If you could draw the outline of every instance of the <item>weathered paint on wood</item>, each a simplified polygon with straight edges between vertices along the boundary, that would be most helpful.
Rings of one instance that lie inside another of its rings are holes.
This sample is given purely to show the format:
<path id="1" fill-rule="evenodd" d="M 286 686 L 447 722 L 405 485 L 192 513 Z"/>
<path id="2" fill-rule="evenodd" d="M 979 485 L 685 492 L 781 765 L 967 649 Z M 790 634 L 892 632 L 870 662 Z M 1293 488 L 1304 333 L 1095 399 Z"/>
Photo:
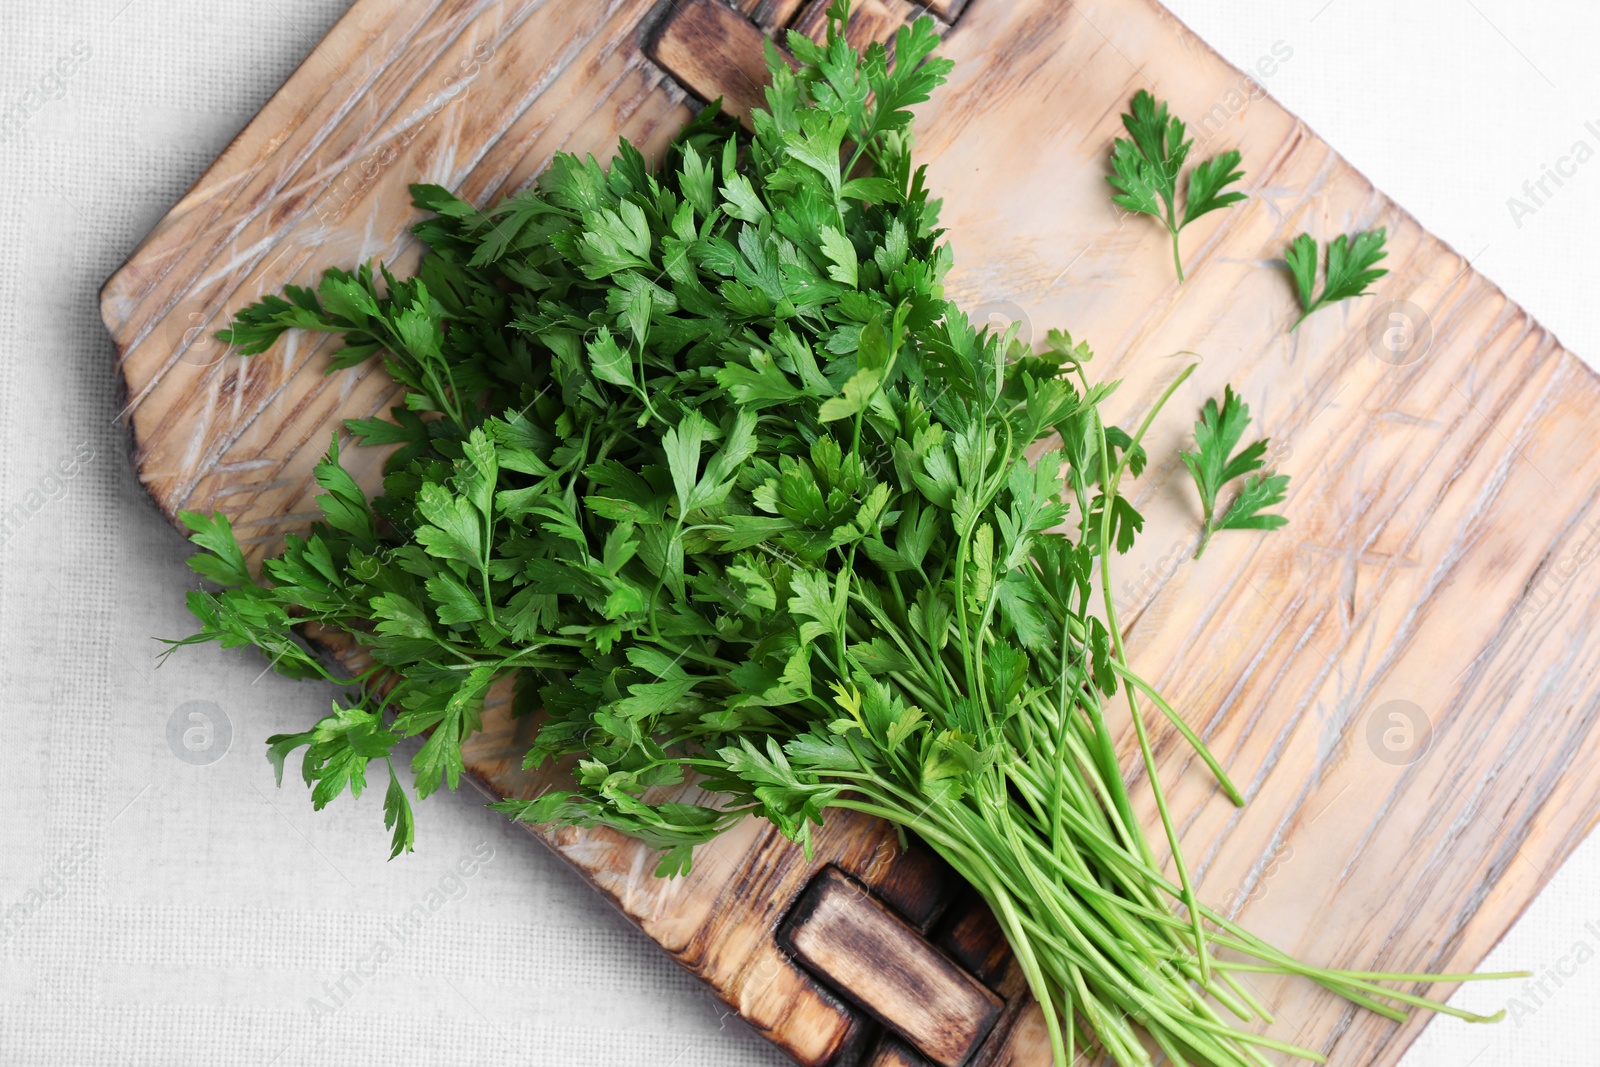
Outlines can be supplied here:
<path id="1" fill-rule="evenodd" d="M 1119 566 L 1119 608 L 1136 666 L 1165 690 L 1249 794 L 1249 808 L 1231 808 L 1171 732 L 1154 723 L 1160 764 L 1203 893 L 1285 948 L 1320 963 L 1399 970 L 1472 968 L 1594 823 L 1600 804 L 1600 600 L 1597 596 L 1598 381 L 1535 322 L 1152 0 L 975 0 L 940 8 L 955 78 L 922 113 L 918 135 L 957 255 L 949 292 L 983 316 L 1021 321 L 1033 337 L 1056 325 L 1093 342 L 1098 375 L 1125 377 L 1116 412 L 1134 418 L 1189 358 L 1202 364 L 1148 441 L 1155 462 L 1136 488 L 1150 533 Z M 691 112 L 682 90 L 645 53 L 690 3 L 541 4 L 528 0 L 361 0 L 105 286 L 102 311 L 117 346 L 138 477 L 164 511 L 222 508 L 259 553 L 312 518 L 310 469 L 342 418 L 383 414 L 397 390 L 372 367 L 325 377 L 323 343 L 293 336 L 263 357 L 241 360 L 208 336 L 234 309 L 327 263 L 414 262 L 408 182 L 435 181 L 482 202 L 525 185 L 558 148 L 606 156 L 623 135 L 656 152 Z M 800 1063 L 896 1063 L 893 1039 L 783 955 L 773 931 L 823 864 L 848 872 L 1007 1002 L 975 1065 L 1045 1064 L 1042 1023 L 986 917 L 925 854 L 902 857 L 885 826 L 840 813 L 820 832 L 813 862 L 751 821 L 702 851 L 690 877 L 659 882 L 647 851 L 608 831 L 555 830 L 541 836 L 638 924 Z M 1176 286 L 1162 230 L 1114 211 L 1102 177 L 1119 110 L 1139 86 L 1175 102 L 1207 153 L 1240 147 L 1252 200 L 1184 231 L 1187 284 Z M 1171 455 L 1186 439 L 1186 416 L 1227 381 L 1243 392 L 1293 480 L 1287 530 L 1267 537 L 1222 533 L 1196 563 L 1194 502 Z M 1302 229 L 1320 236 L 1387 224 L 1392 272 L 1373 296 L 1319 313 L 1289 335 L 1294 308 L 1281 250 Z M 1324 1048 L 1334 1064 L 1392 1065 L 1426 1020 L 1394 1026 L 1294 980 L 1253 982 L 1279 1018 L 1274 1035 Z M 497 692 L 467 757 L 473 779 L 492 795 L 531 795 L 550 783 L 518 768 L 527 732 Z M 798 0 L 741 0 L 766 31 L 809 17 Z M 377 483 L 379 456 L 351 449 L 346 461 L 366 485 Z"/>

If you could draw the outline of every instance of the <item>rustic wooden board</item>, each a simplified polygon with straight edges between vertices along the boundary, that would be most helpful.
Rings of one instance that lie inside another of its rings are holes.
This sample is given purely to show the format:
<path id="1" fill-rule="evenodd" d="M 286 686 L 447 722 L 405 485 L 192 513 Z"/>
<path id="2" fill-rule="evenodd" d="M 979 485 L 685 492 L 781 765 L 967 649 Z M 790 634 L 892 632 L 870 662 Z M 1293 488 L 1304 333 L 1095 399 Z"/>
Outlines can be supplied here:
<path id="1" fill-rule="evenodd" d="M 1202 365 L 1173 405 L 1182 414 L 1230 381 L 1249 399 L 1293 481 L 1287 531 L 1267 537 L 1224 534 L 1193 564 L 1195 513 L 1176 461 L 1157 462 L 1137 486 L 1150 533 L 1120 567 L 1121 609 L 1136 666 L 1165 690 L 1246 789 L 1251 806 L 1236 812 L 1168 730 L 1156 730 L 1163 771 L 1203 893 L 1285 948 L 1320 963 L 1396 970 L 1473 968 L 1600 814 L 1600 642 L 1595 591 L 1600 382 L 1552 337 L 1152 0 L 974 0 L 941 6 L 955 78 L 922 113 L 919 137 L 957 254 L 950 291 L 972 308 L 1089 338 L 1102 376 L 1125 376 L 1116 413 L 1135 415 L 1195 352 Z M 482 202 L 524 185 L 558 148 L 607 155 L 620 135 L 658 152 L 693 105 L 646 52 L 664 25 L 706 1 L 561 4 L 522 0 L 361 0 L 105 287 L 102 310 L 117 347 L 138 477 L 163 510 L 222 508 L 259 552 L 312 518 L 310 469 L 342 418 L 384 413 L 397 391 L 371 367 L 325 377 L 323 346 L 300 336 L 248 361 L 208 337 L 231 310 L 329 263 L 415 262 L 407 183 L 432 180 Z M 805 1064 L 919 1063 L 919 1055 L 846 1000 L 874 998 L 798 967 L 774 941 L 777 925 L 824 865 L 844 870 L 1005 1001 L 975 1064 L 1045 1064 L 1041 1025 L 986 917 L 926 852 L 901 854 L 884 826 L 840 814 L 820 833 L 813 863 L 752 820 L 704 850 L 689 878 L 660 882 L 644 849 L 609 832 L 552 831 L 544 839 L 749 1021 Z M 1253 199 L 1185 231 L 1187 285 L 1176 287 L 1160 228 L 1117 216 L 1102 178 L 1120 107 L 1142 85 L 1178 103 L 1208 150 L 1242 148 Z M 1317 314 L 1296 332 L 1281 248 L 1302 228 L 1322 235 L 1387 224 L 1393 272 L 1373 296 Z M 1279 1016 L 1272 1034 L 1325 1049 L 1334 1064 L 1392 1065 L 1426 1020 L 1395 1027 L 1293 981 L 1254 983 Z M 489 793 L 528 795 L 549 784 L 517 769 L 523 734 L 496 701 L 468 754 L 472 774 Z M 739 6 L 763 28 L 815 16 L 795 0 L 747 0 Z M 1150 454 L 1170 457 L 1187 432 L 1180 414 L 1154 431 Z M 380 456 L 350 450 L 353 473 L 374 485 Z M 704 29 L 707 53 L 727 43 Z"/>

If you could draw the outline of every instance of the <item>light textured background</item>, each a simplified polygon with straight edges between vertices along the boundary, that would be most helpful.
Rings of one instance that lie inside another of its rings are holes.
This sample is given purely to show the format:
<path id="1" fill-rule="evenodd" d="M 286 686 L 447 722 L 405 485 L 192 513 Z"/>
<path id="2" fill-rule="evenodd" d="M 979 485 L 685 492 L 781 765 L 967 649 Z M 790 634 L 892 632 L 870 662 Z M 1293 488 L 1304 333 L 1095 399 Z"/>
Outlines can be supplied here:
<path id="1" fill-rule="evenodd" d="M 300 729 L 325 709 L 329 693 L 260 673 L 259 659 L 191 649 L 157 671 L 153 637 L 186 635 L 184 546 L 131 480 L 117 414 L 110 345 L 97 319 L 97 287 L 328 29 L 346 0 L 0 0 L 0 487 L 0 869 L 0 1064 L 492 1064 L 763 1067 L 783 1062 L 537 844 L 465 795 L 420 805 L 417 855 L 388 864 L 377 795 L 314 815 L 298 786 L 276 790 L 261 748 L 267 734 Z M 1171 0 L 1174 10 L 1234 63 L 1248 68 L 1281 41 L 1294 52 L 1264 84 L 1375 181 L 1585 356 L 1600 354 L 1596 299 L 1600 158 L 1588 160 L 1538 205 L 1521 190 L 1581 141 L 1600 149 L 1600 9 L 1585 1 Z M 1581 848 L 1488 962 L 1557 973 L 1561 982 L 1473 989 L 1461 1002 L 1482 1009 L 1518 997 L 1518 1020 L 1491 1029 L 1438 1020 L 1406 1060 L 1406 1067 L 1590 1067 L 1600 1035 L 1600 838 Z M 205 766 L 178 760 L 168 743 L 168 721 L 190 702 L 207 702 L 220 758 Z M 1516 195 L 1536 210 L 1516 218 L 1506 201 Z M 456 865 L 476 852 L 481 859 L 465 878 Z"/>

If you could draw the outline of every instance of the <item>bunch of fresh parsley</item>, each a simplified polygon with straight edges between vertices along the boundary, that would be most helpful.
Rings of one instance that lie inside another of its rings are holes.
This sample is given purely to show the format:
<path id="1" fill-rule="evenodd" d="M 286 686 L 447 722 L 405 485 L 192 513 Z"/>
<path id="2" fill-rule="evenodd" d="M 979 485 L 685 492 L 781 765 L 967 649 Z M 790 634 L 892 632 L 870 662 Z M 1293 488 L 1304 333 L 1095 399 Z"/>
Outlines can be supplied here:
<path id="1" fill-rule="evenodd" d="M 626 142 L 610 166 L 559 155 L 534 187 L 485 212 L 434 186 L 415 187 L 428 252 L 413 279 L 330 270 L 315 290 L 293 289 L 243 310 L 223 338 L 247 352 L 263 352 L 290 328 L 343 334 L 335 369 L 380 356 L 406 396 L 392 419 L 348 423 L 362 443 L 391 447 L 382 495 L 370 500 L 342 468 L 337 440 L 316 470 L 323 520 L 252 576 L 225 518 L 190 515 L 199 572 L 224 588 L 189 594 L 202 640 L 259 647 L 285 673 L 335 680 L 349 695 L 308 732 L 269 739 L 278 770 L 295 750 L 317 806 L 363 790 L 373 761 L 388 769 L 385 811 L 397 854 L 413 844 L 409 798 L 392 754 L 401 737 L 427 737 L 410 763 L 418 796 L 456 783 L 489 686 L 514 679 L 517 714 L 538 717 L 527 764 L 574 760 L 571 787 L 497 806 L 528 822 L 611 826 L 662 849 L 661 875 L 687 870 L 695 847 L 753 812 L 803 843 L 829 807 L 876 814 L 925 839 L 990 902 L 1044 1011 L 1058 1065 L 1091 1041 L 1119 1064 L 1148 1064 L 1147 1038 L 1176 1061 L 1250 1067 L 1265 1047 L 1319 1060 L 1318 1055 L 1222 1022 L 1213 1003 L 1249 1019 L 1266 1014 L 1234 971 L 1298 973 L 1391 1018 L 1424 1001 L 1355 972 L 1322 970 L 1292 960 L 1197 902 L 1155 767 L 1140 700 L 1171 719 L 1241 804 L 1222 768 L 1161 696 L 1129 668 L 1110 591 L 1112 553 L 1127 550 L 1144 521 L 1119 488 L 1146 465 L 1141 443 L 1155 411 L 1131 435 L 1103 423 L 1100 404 L 1116 385 L 1088 380 L 1089 347 L 1053 330 L 1042 352 L 977 328 L 942 293 L 950 258 L 921 169 L 911 165 L 911 112 L 947 74 L 927 18 L 860 56 L 844 40 L 845 4 L 835 4 L 825 43 L 789 37 L 798 70 L 771 56 L 771 86 L 750 138 L 703 113 L 654 167 Z M 1140 826 L 1117 757 L 1110 701 L 1125 697 L 1179 878 L 1166 879 Z M 1244 423 L 1231 395 L 1209 420 L 1195 469 L 1205 491 L 1245 469 L 1232 452 Z M 349 636 L 371 664 L 352 678 L 336 677 L 293 633 L 306 622 Z M 669 788 L 693 780 L 720 800 L 689 804 Z"/>

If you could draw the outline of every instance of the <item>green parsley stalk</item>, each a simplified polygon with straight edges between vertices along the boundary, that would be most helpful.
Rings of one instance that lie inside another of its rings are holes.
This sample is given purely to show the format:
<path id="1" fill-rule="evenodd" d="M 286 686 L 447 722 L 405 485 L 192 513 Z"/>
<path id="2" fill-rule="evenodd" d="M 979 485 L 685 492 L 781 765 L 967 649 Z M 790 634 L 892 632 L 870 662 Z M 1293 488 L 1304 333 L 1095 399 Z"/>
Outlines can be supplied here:
<path id="1" fill-rule="evenodd" d="M 537 716 L 526 764 L 574 760 L 571 787 L 496 806 L 526 822 L 615 827 L 663 851 L 658 874 L 687 871 L 695 847 L 754 813 L 806 846 L 830 807 L 876 815 L 925 840 L 991 905 L 1041 1006 L 1058 1066 L 1095 1047 L 1120 1065 L 1149 1064 L 1148 1040 L 1175 1062 L 1255 1067 L 1270 1050 L 1321 1062 L 1321 1055 L 1254 1032 L 1269 1015 L 1242 975 L 1297 974 L 1390 1019 L 1420 1007 L 1480 1019 L 1387 986 L 1428 977 L 1325 969 L 1294 961 L 1198 900 L 1156 770 L 1141 699 L 1177 726 L 1236 804 L 1244 802 L 1217 759 L 1128 662 L 1111 595 L 1112 558 L 1130 547 L 1144 521 L 1119 488 L 1145 468 L 1144 435 L 1184 372 L 1131 436 L 1101 418 L 1114 382 L 1090 383 L 1088 346 L 1052 330 L 1041 352 L 975 327 L 942 293 L 950 258 L 921 169 L 911 166 L 911 112 L 948 73 L 929 19 L 898 31 L 892 66 L 881 44 L 858 56 L 842 35 L 847 6 L 835 4 L 824 44 L 790 35 L 797 70 L 770 56 L 771 85 L 748 138 L 706 111 L 653 167 L 626 141 L 610 166 L 559 155 L 533 188 L 484 211 L 435 186 L 414 186 L 427 251 L 413 279 L 340 270 L 244 309 L 222 337 L 248 355 L 265 351 L 289 328 L 342 334 L 334 370 L 379 356 L 406 394 L 391 418 L 346 423 L 363 444 L 389 447 L 382 495 L 370 500 L 341 466 L 337 439 L 316 471 L 323 520 L 252 574 L 224 516 L 184 515 L 202 549 L 194 569 L 224 588 L 190 593 L 202 640 L 259 647 L 293 676 L 331 677 L 292 629 L 311 622 L 356 642 L 372 666 L 341 682 L 347 694 L 311 731 L 268 739 L 278 770 L 295 750 L 317 806 L 363 790 L 371 761 L 390 770 L 384 807 L 396 854 L 413 846 L 410 798 L 391 755 L 402 737 L 427 737 L 410 763 L 416 795 L 459 783 L 462 739 L 476 730 L 489 686 L 510 680 L 517 714 Z M 1137 817 L 1116 752 L 1112 722 L 1119 693 L 1131 717 L 1178 881 L 1169 880 Z M 1213 506 L 1247 417 L 1224 402 L 1190 464 Z M 691 780 L 718 797 L 714 804 L 663 798 Z"/>

